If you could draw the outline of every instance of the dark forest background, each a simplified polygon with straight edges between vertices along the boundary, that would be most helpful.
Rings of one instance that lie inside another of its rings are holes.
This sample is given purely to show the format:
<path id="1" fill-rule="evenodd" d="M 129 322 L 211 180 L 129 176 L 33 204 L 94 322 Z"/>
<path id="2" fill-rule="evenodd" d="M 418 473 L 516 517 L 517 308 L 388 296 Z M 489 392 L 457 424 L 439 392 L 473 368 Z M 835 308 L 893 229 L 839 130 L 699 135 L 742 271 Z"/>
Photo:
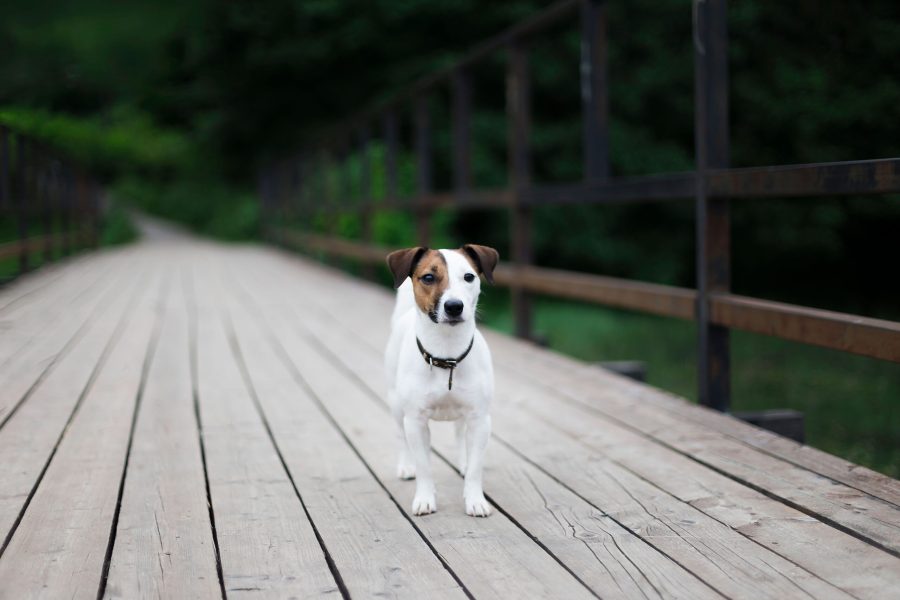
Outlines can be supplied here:
<path id="1" fill-rule="evenodd" d="M 451 62 L 472 46 L 548 5 L 540 1 L 412 0 L 134 0 L 126 1 L 5 0 L 0 16 L 0 123 L 41 139 L 84 164 L 105 183 L 115 206 L 106 228 L 125 232 L 123 204 L 163 216 L 222 239 L 254 239 L 261 229 L 256 172 L 268 161 L 290 155 L 347 116 L 394 95 L 407 84 Z M 842 0 L 729 1 L 732 165 L 741 166 L 900 157 L 900 3 L 890 0 L 855 3 Z M 737 293 L 892 319 L 900 319 L 900 282 L 897 265 L 900 230 L 900 196 L 735 201 L 732 205 L 733 287 Z M 789 407 L 805 412 L 809 442 L 897 477 L 900 472 L 900 371 L 896 365 L 735 331 L 733 397 L 735 410 Z M 609 0 L 610 164 L 614 175 L 658 173 L 693 169 L 693 70 L 690 2 L 686 0 Z M 541 208 L 535 218 L 535 252 L 537 264 L 693 287 L 694 222 L 691 202 L 628 206 Z M 695 333 L 690 323 L 539 298 L 535 323 L 553 347 L 587 360 L 640 359 L 649 365 L 649 382 L 690 398 L 695 394 Z M 578 20 L 573 18 L 535 38 L 532 47 L 534 173 L 537 182 L 565 182 L 581 178 Z M 477 186 L 502 186 L 506 181 L 505 56 L 501 51 L 474 70 L 473 173 Z M 432 226 L 441 245 L 477 240 L 507 250 L 507 223 L 503 212 L 436 214 Z M 441 88 L 432 95 L 436 187 L 450 189 L 449 89 Z M 410 215 L 394 211 L 375 218 L 377 242 L 398 246 L 414 240 Z M 489 290 L 482 301 L 489 325 L 509 330 L 512 324 L 507 300 L 501 291 Z M 401 121 L 401 189 L 412 192 L 411 106 Z M 383 150 L 376 139 L 372 147 L 374 196 L 384 195 Z M 359 235 L 359 221 L 348 215 L 339 222 L 342 235 Z M 358 175 L 358 155 L 329 179 Z M 15 229 L 12 223 L 0 223 L 0 240 Z"/>
<path id="2" fill-rule="evenodd" d="M 314 134 L 460 55 L 465 49 L 547 5 L 534 0 L 496 2 L 408 0 L 125 1 L 121 2 L 35 0 L 5 5 L 0 31 L 0 120 L 49 140 L 88 164 L 126 199 L 225 238 L 251 236 L 256 232 L 255 177 L 261 163 L 293 151 Z M 900 156 L 900 5 L 892 0 L 852 3 L 837 0 L 741 1 L 730 2 L 732 162 L 737 166 Z M 897 316 L 896 232 L 900 230 L 900 203 L 896 197 L 737 202 L 734 211 L 734 279 L 736 291 L 881 316 Z M 612 167 L 615 174 L 637 174 L 693 168 L 691 10 L 687 0 L 609 2 Z M 693 222 L 689 203 L 614 208 L 582 207 L 541 211 L 536 234 L 538 263 L 692 286 Z M 535 170 L 538 181 L 564 181 L 580 178 L 577 22 L 573 19 L 534 41 L 532 65 L 535 88 Z M 475 175 L 478 183 L 496 185 L 505 179 L 502 54 L 476 71 Z M 449 230 L 506 246 L 503 215 L 480 214 L 449 219 Z M 449 131 L 437 127 L 438 183 L 448 184 Z M 446 114 L 447 93 L 434 99 L 435 115 Z"/>

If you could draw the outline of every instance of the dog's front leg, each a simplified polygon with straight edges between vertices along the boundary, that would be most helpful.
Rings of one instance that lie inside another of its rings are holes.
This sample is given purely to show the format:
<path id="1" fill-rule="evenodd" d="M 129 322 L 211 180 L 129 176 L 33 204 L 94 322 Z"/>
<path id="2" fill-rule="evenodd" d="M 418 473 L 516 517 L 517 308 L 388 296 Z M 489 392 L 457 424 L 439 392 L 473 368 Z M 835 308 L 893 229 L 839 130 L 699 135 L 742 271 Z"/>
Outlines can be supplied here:
<path id="1" fill-rule="evenodd" d="M 398 454 L 397 475 L 400 479 L 407 480 L 415 478 L 415 465 L 413 459 L 410 455 L 409 447 L 406 438 L 404 419 L 402 408 L 397 407 L 397 403 L 393 400 L 393 392 L 389 392 L 389 398 L 391 398 L 392 413 L 397 424 Z"/>
<path id="2" fill-rule="evenodd" d="M 466 423 L 465 419 L 461 418 L 455 421 L 455 436 L 457 447 L 457 454 L 458 458 L 457 467 L 459 471 L 459 474 L 465 476 L 467 467 L 466 462 L 467 455 L 466 452 Z"/>
<path id="3" fill-rule="evenodd" d="M 467 461 L 464 488 L 464 498 L 467 515 L 485 517 L 491 514 L 491 508 L 483 494 L 482 480 L 483 460 L 485 451 L 491 431 L 491 415 L 481 415 L 467 419 L 466 437 L 467 445 Z"/>
<path id="4" fill-rule="evenodd" d="M 416 466 L 416 491 L 412 506 L 413 515 L 425 515 L 436 511 L 435 486 L 430 465 L 430 434 L 427 417 L 411 417 L 407 415 L 404 419 L 404 428 L 408 446 Z"/>

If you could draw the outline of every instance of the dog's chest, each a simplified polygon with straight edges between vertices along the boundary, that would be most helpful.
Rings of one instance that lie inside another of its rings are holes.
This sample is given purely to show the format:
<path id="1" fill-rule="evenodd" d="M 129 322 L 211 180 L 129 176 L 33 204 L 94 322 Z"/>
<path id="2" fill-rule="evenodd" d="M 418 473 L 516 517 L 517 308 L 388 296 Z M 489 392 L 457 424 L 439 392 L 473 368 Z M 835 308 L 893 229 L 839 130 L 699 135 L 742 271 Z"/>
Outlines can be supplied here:
<path id="1" fill-rule="evenodd" d="M 426 408 L 430 419 L 440 421 L 454 421 L 464 416 L 469 412 L 470 406 L 468 403 L 461 402 L 459 398 L 452 394 L 445 394 L 432 404 Z"/>
<path id="2" fill-rule="evenodd" d="M 421 409 L 431 419 L 441 421 L 456 420 L 467 415 L 472 410 L 474 398 L 468 380 L 467 373 L 459 373 L 459 369 L 454 373 L 452 390 L 448 389 L 449 379 L 449 370 L 433 368 L 427 373 L 420 389 Z"/>

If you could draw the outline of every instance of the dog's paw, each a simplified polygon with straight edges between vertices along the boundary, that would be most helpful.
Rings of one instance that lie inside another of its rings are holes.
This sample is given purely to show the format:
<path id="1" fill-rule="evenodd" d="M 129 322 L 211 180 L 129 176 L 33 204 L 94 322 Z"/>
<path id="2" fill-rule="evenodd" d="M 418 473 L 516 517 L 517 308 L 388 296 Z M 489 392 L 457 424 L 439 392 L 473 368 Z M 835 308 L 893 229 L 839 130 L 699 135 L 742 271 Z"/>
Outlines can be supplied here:
<path id="1" fill-rule="evenodd" d="M 397 467 L 397 477 L 402 480 L 411 480 L 416 478 L 416 472 L 414 464 L 399 463 Z"/>
<path id="2" fill-rule="evenodd" d="M 412 513 L 417 516 L 426 515 L 435 512 L 437 508 L 436 500 L 434 494 L 417 494 L 414 499 L 412 505 Z"/>
<path id="3" fill-rule="evenodd" d="M 474 494 L 465 497 L 466 514 L 470 516 L 481 517 L 486 517 L 490 515 L 492 511 L 490 504 L 488 503 L 483 494 L 479 493 L 478 495 Z"/>

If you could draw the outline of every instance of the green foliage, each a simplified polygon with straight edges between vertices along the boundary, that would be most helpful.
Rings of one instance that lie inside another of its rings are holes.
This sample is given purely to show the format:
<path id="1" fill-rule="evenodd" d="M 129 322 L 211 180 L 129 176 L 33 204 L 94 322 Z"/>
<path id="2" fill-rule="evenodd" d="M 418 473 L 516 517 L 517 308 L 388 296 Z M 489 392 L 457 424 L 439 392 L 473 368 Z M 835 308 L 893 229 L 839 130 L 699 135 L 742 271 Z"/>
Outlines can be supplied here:
<path id="1" fill-rule="evenodd" d="M 122 106 L 101 115 L 90 117 L 74 117 L 39 109 L 9 107 L 0 109 L 0 123 L 16 131 L 36 137 L 100 176 L 107 177 L 130 173 L 159 175 L 181 172 L 192 168 L 197 158 L 197 149 L 182 131 L 159 128 L 147 114 Z"/>
<path id="2" fill-rule="evenodd" d="M 33 0 L 5 5 L 0 28 L 0 121 L 54 145 L 102 176 L 119 200 L 211 235 L 235 239 L 257 236 L 260 214 L 252 189 L 258 166 L 319 140 L 331 126 L 450 61 L 475 44 L 547 5 L 536 0 L 495 2 L 411 0 L 265 0 L 257 2 L 134 0 L 127 2 Z M 900 156 L 895 114 L 900 103 L 900 2 L 875 0 L 861 7 L 841 0 L 769 2 L 744 0 L 729 4 L 731 163 L 740 166 Z M 740 293 L 890 318 L 900 316 L 900 279 L 884 271 L 886 257 L 894 256 L 900 221 L 900 197 L 737 201 L 732 206 L 733 288 Z M 693 169 L 693 47 L 690 3 L 685 0 L 631 0 L 608 3 L 610 171 L 618 177 Z M 898 464 L 878 448 L 899 446 L 884 427 L 899 429 L 887 396 L 896 395 L 897 382 L 879 371 L 831 369 L 858 360 L 737 334 L 734 343 L 739 406 L 789 404 L 808 409 L 813 442 L 873 465 Z M 688 286 L 694 285 L 694 221 L 690 202 L 634 206 L 537 208 L 534 221 L 535 258 L 538 264 Z M 582 175 L 578 27 L 572 18 L 535 37 L 531 48 L 533 178 L 537 184 L 577 181 Z M 550 304 L 537 317 L 558 347 L 586 358 L 648 358 L 652 382 L 691 396 L 693 339 L 691 327 L 618 313 Z M 473 69 L 472 174 L 477 187 L 504 187 L 507 180 L 504 53 L 500 51 Z M 435 213 L 431 225 L 436 244 L 447 247 L 470 240 L 493 244 L 508 256 L 508 215 L 500 210 Z M 303 203 L 322 205 L 349 198 L 361 201 L 362 157 L 351 153 L 344 166 L 322 153 L 307 175 Z M 431 95 L 435 189 L 448 190 L 452 184 L 449 93 L 442 86 Z M 399 103 L 398 196 L 408 199 L 416 190 L 410 106 Z M 373 215 L 375 242 L 398 247 L 416 243 L 411 210 L 391 210 Z M 286 223 L 355 238 L 363 234 L 359 216 L 304 215 L 287 210 Z M 381 122 L 370 122 L 374 140 L 369 155 L 373 198 L 386 197 Z M 875 398 L 865 415 L 888 415 L 863 427 L 847 398 Z M 113 213 L 107 221 L 104 239 L 127 238 L 124 213 Z M 868 436 L 880 445 L 864 451 L 850 440 Z"/>
<path id="3" fill-rule="evenodd" d="M 99 242 L 101 246 L 108 246 L 125 244 L 135 240 L 138 236 L 138 232 L 125 208 L 118 202 L 113 202 L 109 207 L 104 216 L 100 231 Z"/>
<path id="4" fill-rule="evenodd" d="M 239 240 L 257 236 L 259 227 L 259 202 L 253 194 L 236 190 L 219 180 L 186 179 L 169 182 L 155 182 L 147 179 L 125 178 L 116 184 L 112 191 L 114 197 L 149 213 L 177 221 L 199 232 L 222 239 Z"/>

